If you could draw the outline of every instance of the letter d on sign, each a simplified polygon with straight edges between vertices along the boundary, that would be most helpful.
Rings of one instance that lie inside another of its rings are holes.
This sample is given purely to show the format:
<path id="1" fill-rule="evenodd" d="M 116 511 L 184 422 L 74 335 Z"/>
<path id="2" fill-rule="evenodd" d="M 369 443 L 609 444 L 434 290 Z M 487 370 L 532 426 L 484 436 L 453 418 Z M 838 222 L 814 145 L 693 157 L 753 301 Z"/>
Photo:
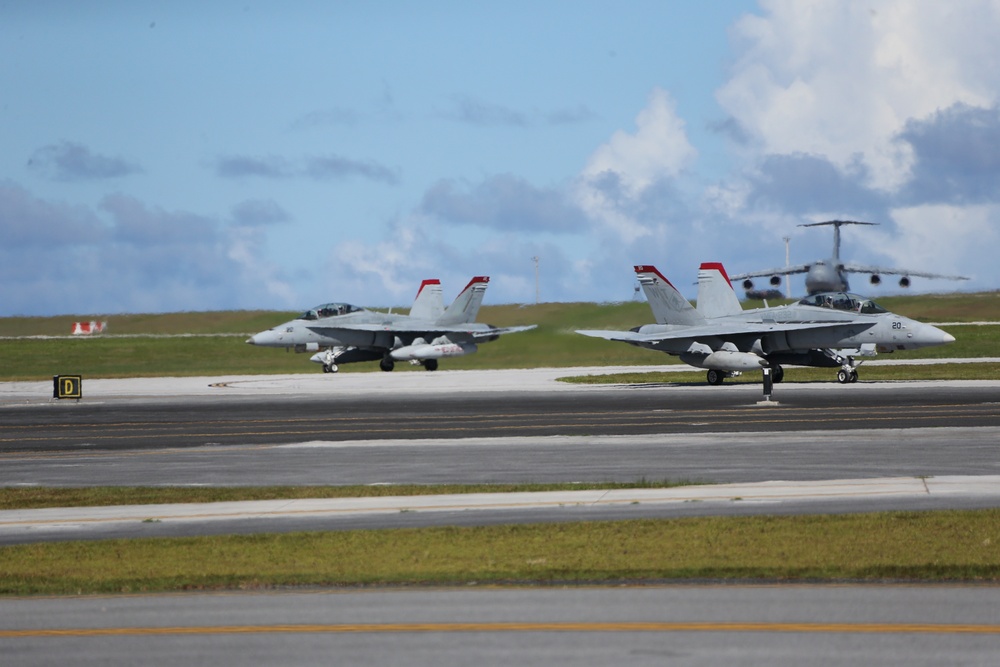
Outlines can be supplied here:
<path id="1" fill-rule="evenodd" d="M 63 375 L 61 376 L 53 376 L 54 389 L 53 394 L 53 398 L 61 399 L 65 398 L 82 399 L 82 376 L 76 375 Z"/>

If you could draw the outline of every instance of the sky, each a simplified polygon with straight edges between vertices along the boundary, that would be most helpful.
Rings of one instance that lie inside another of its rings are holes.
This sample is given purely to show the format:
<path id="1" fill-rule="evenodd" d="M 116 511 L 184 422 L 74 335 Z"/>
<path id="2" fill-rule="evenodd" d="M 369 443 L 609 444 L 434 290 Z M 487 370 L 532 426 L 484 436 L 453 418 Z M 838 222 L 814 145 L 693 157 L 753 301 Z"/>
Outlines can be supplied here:
<path id="1" fill-rule="evenodd" d="M 832 219 L 867 220 L 880 226 L 843 229 L 843 259 L 972 277 L 963 283 L 914 278 L 911 291 L 996 291 L 1000 276 L 1000 0 L 712 0 L 600 0 L 227 2 L 0 0 L 0 316 L 139 313 L 244 309 L 299 310 L 334 300 L 372 307 L 409 306 L 422 279 L 440 278 L 447 303 L 477 274 L 492 277 L 485 304 L 567 301 L 612 302 L 634 298 L 634 264 L 653 264 L 690 298 L 700 262 L 722 261 L 730 274 L 785 265 L 785 236 L 793 264 L 831 256 L 831 230 L 798 225 Z M 874 297 L 902 291 L 891 279 L 874 288 L 858 275 L 851 288 Z M 791 280 L 793 294 L 804 291 L 800 275 Z"/>

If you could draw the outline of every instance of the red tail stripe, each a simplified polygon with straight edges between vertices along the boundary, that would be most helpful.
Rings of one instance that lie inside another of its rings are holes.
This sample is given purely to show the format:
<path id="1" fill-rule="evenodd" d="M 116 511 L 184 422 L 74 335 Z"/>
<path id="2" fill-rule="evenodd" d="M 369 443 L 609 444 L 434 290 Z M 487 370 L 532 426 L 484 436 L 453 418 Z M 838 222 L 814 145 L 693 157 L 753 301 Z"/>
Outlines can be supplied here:
<path id="1" fill-rule="evenodd" d="M 724 267 L 722 263 L 716 262 L 706 262 L 701 264 L 700 269 L 703 270 L 718 270 L 727 281 L 727 282 L 731 282 Z"/>

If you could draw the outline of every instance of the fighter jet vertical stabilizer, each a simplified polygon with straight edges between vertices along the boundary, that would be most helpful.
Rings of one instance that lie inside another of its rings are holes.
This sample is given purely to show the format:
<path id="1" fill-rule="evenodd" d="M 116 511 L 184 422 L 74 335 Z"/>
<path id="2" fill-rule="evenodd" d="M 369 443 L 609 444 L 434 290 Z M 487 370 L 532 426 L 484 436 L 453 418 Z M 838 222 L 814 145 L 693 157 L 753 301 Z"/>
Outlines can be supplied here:
<path id="1" fill-rule="evenodd" d="M 722 264 L 716 263 L 703 263 L 699 269 L 698 278 L 697 310 L 708 319 L 741 313 L 743 309 Z"/>
<path id="2" fill-rule="evenodd" d="M 705 319 L 653 265 L 638 265 L 634 267 L 638 281 L 644 292 L 651 309 L 658 324 L 694 325 L 702 323 Z"/>
<path id="3" fill-rule="evenodd" d="M 450 326 L 474 322 L 477 316 L 489 282 L 489 276 L 478 276 L 473 278 L 462 292 L 457 296 L 455 300 L 436 321 L 437 325 Z"/>
<path id="4" fill-rule="evenodd" d="M 425 279 L 421 284 L 410 311 L 409 316 L 414 318 L 433 321 L 440 317 L 444 311 L 443 298 L 441 284 L 439 279 Z"/>

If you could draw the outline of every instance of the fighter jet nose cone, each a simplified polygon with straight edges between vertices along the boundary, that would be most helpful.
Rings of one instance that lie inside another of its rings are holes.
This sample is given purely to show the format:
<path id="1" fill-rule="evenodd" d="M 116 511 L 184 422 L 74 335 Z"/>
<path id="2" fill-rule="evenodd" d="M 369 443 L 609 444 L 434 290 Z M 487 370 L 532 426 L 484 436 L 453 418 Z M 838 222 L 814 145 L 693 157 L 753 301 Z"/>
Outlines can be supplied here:
<path id="1" fill-rule="evenodd" d="M 252 336 L 245 341 L 248 344 L 255 345 L 256 343 L 255 338 L 256 337 Z"/>
<path id="2" fill-rule="evenodd" d="M 956 340 L 954 336 L 950 334 L 945 332 L 942 339 L 944 344 L 945 343 L 951 343 L 956 341 L 954 340 Z"/>

